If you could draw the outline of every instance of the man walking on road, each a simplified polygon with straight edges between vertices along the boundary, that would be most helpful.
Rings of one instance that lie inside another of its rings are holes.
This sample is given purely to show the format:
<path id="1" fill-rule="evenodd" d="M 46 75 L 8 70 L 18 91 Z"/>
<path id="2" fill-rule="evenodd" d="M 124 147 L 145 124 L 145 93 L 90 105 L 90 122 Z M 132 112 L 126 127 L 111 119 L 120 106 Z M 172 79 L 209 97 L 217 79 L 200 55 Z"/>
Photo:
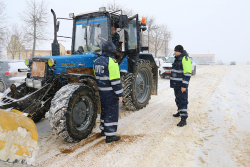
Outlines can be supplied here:
<path id="1" fill-rule="evenodd" d="M 115 136 L 116 131 L 117 131 L 119 111 L 119 102 L 122 102 L 123 98 L 123 91 L 122 84 L 120 80 L 120 75 L 119 66 L 117 60 L 113 57 L 116 52 L 116 48 L 112 41 L 105 41 L 102 45 L 102 53 L 99 58 L 95 60 L 94 65 L 94 70 L 97 84 L 101 101 L 101 115 L 100 122 L 101 136 L 106 136 L 106 143 L 110 143 L 116 141 L 118 141 L 122 138 L 119 136 Z"/>
<path id="2" fill-rule="evenodd" d="M 174 88 L 175 100 L 178 109 L 176 114 L 173 114 L 173 117 L 181 117 L 181 121 L 177 124 L 177 126 L 182 127 L 186 125 L 187 124 L 186 120 L 188 117 L 187 109 L 188 101 L 188 86 L 190 79 L 192 71 L 192 64 L 190 59 L 187 53 L 183 48 L 183 46 L 179 45 L 177 45 L 174 50 L 175 52 L 175 61 L 172 65 L 172 69 L 170 79 L 170 88 Z"/>

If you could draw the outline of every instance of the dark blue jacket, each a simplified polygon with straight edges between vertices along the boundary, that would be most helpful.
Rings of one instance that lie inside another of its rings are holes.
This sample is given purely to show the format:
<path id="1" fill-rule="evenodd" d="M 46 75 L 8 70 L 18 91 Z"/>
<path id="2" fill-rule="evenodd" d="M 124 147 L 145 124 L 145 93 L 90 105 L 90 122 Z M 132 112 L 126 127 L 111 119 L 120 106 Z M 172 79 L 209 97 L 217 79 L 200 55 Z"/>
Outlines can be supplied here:
<path id="1" fill-rule="evenodd" d="M 108 97 L 115 95 L 118 97 L 122 97 L 123 95 L 123 91 L 122 84 L 120 80 L 120 75 L 119 66 L 117 61 L 113 56 L 116 51 L 116 47 L 114 45 L 111 41 L 107 41 L 103 43 L 102 48 L 102 52 L 103 52 L 99 58 L 95 60 L 94 65 L 94 70 L 96 78 L 96 80 L 99 91 L 104 92 L 104 94 Z"/>
<path id="2" fill-rule="evenodd" d="M 170 87 L 173 88 L 179 88 L 184 87 L 182 88 L 187 88 L 191 77 L 192 69 L 192 64 L 190 59 L 186 51 L 183 51 L 181 55 L 177 56 L 175 56 L 175 61 L 172 65 L 172 69 L 170 77 Z"/>

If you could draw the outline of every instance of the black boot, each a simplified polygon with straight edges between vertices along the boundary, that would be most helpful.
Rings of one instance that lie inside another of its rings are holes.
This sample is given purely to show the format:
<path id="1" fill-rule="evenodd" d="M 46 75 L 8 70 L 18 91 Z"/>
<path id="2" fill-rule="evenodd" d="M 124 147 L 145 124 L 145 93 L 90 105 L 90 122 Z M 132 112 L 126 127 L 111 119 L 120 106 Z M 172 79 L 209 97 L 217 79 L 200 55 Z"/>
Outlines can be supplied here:
<path id="1" fill-rule="evenodd" d="M 180 116 L 180 112 L 179 112 L 175 114 L 173 114 L 173 117 L 179 117 Z"/>
<path id="2" fill-rule="evenodd" d="M 186 125 L 187 123 L 186 124 L 186 119 L 185 118 L 181 118 L 181 120 L 177 125 L 177 126 L 182 127 Z"/>
<path id="3" fill-rule="evenodd" d="M 109 143 L 118 141 L 122 138 L 119 136 L 106 136 L 106 143 Z"/>
<path id="4" fill-rule="evenodd" d="M 105 136 L 105 134 L 103 130 L 101 132 L 101 136 Z"/>

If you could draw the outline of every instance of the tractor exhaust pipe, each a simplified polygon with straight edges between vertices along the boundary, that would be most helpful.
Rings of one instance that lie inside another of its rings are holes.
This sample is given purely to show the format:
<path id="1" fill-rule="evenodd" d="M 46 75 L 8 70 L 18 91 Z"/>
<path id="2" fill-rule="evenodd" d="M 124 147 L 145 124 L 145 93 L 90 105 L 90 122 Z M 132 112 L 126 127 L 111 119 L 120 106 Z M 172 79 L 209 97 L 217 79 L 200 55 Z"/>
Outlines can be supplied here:
<path id="1" fill-rule="evenodd" d="M 56 15 L 53 9 L 51 9 L 52 15 L 53 13 L 54 23 L 54 39 L 52 45 L 52 56 L 56 56 L 60 55 L 60 49 L 59 44 L 57 40 L 57 33 L 56 22 L 57 18 L 56 20 Z"/>

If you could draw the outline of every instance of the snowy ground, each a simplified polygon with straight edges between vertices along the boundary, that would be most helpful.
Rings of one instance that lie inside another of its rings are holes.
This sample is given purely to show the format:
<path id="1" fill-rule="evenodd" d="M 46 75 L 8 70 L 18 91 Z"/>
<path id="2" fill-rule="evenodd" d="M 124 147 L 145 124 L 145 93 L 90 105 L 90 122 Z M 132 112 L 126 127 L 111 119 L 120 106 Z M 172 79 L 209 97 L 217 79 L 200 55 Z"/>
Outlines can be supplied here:
<path id="1" fill-rule="evenodd" d="M 197 66 L 197 75 L 191 78 L 189 89 L 189 104 L 188 109 L 189 117 L 187 121 L 187 126 L 181 128 L 176 126 L 181 118 L 173 118 L 172 114 L 176 112 L 176 107 L 174 101 L 173 90 L 169 88 L 169 79 L 163 79 L 159 78 L 158 95 L 152 97 L 148 106 L 140 111 L 132 112 L 125 111 L 121 104 L 120 107 L 120 116 L 118 130 L 118 134 L 123 138 L 119 142 L 108 144 L 105 143 L 105 137 L 101 137 L 97 125 L 92 134 L 86 139 L 78 143 L 66 143 L 54 135 L 51 130 L 47 117 L 37 124 L 37 128 L 39 135 L 39 142 L 40 150 L 37 159 L 37 166 L 125 166 L 177 166 L 209 166 L 213 167 L 220 166 L 249 166 L 250 162 L 250 132 L 249 128 L 250 112 L 250 66 L 240 66 Z M 24 166 L 22 165 L 11 165 L 0 162 L 0 166 Z M 99 118 L 96 123 L 99 125 Z"/>

